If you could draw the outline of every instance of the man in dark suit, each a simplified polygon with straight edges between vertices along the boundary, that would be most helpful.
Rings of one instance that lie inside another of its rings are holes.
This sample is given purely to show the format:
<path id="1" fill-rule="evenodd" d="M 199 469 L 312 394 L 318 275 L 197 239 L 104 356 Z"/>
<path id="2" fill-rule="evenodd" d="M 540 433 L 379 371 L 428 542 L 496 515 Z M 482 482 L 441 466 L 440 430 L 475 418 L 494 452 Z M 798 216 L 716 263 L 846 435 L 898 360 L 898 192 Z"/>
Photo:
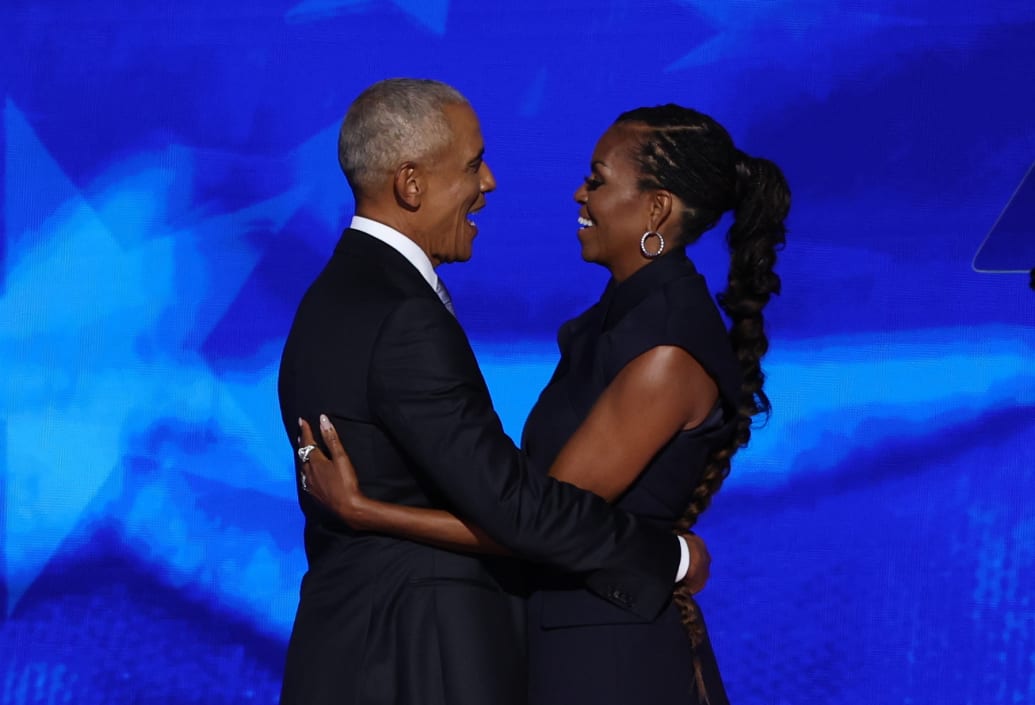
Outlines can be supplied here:
<path id="1" fill-rule="evenodd" d="M 282 416 L 290 438 L 297 436 L 297 418 L 328 414 L 354 462 L 363 489 L 370 497 L 414 506 L 447 508 L 475 523 L 518 556 L 586 574 L 587 585 L 604 598 L 648 619 L 661 611 L 689 558 L 685 544 L 665 532 L 642 525 L 593 495 L 527 470 L 525 459 L 503 431 L 465 335 L 434 270 L 441 263 L 468 260 L 477 229 L 469 217 L 483 206 L 496 181 L 484 160 L 479 121 L 463 96 L 448 86 L 432 81 L 393 79 L 370 86 L 350 107 L 339 137 L 339 158 L 355 197 L 356 215 L 330 260 L 302 300 L 284 349 L 279 385 Z M 320 704 L 524 705 L 525 689 L 521 611 L 509 591 L 508 568 L 499 561 L 384 536 L 354 532 L 307 494 L 300 481 L 299 501 L 306 518 L 305 545 L 308 563 L 288 652 L 281 703 Z"/>

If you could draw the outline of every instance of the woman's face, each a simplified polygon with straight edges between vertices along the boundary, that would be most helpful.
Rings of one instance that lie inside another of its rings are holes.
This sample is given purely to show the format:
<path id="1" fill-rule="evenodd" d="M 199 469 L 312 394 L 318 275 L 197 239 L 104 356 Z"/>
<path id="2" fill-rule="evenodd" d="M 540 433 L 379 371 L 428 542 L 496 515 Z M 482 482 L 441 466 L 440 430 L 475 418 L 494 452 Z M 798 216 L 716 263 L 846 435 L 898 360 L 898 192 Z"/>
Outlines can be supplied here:
<path id="1" fill-rule="evenodd" d="M 590 173 L 574 194 L 575 201 L 580 204 L 578 236 L 582 246 L 582 256 L 586 261 L 600 264 L 608 268 L 617 280 L 621 281 L 649 262 L 640 252 L 639 241 L 644 232 L 655 225 L 651 220 L 652 193 L 639 188 L 640 171 L 634 160 L 635 151 L 639 146 L 635 129 L 626 125 L 617 124 L 609 128 L 598 141 L 591 159 Z M 650 238 L 648 248 L 657 248 L 657 239 Z"/>

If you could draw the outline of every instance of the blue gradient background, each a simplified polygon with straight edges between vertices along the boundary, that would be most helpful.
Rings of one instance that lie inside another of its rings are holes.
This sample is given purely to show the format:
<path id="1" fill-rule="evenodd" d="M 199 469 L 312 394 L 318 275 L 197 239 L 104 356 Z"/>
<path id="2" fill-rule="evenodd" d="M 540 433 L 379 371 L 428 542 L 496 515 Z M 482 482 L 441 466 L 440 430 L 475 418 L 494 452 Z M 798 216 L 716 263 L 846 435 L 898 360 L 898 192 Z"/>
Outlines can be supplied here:
<path id="1" fill-rule="evenodd" d="M 1028 269 L 1034 262 L 1002 263 L 1034 251 L 1031 195 L 1010 201 L 1035 158 L 1035 8 L 1030 1 L 825 2 L 789 0 L 526 3 L 464 0 L 316 0 L 248 3 L 5 2 L 0 10 L 0 75 L 3 81 L 0 284 L 0 703 L 274 703 L 304 560 L 289 446 L 279 425 L 274 378 L 282 342 L 300 294 L 328 256 L 352 206 L 335 158 L 336 124 L 364 85 L 393 75 L 425 75 L 449 81 L 469 96 L 480 115 L 499 188 L 480 217 L 475 262 L 443 269 L 508 429 L 515 436 L 555 360 L 554 330 L 598 296 L 605 273 L 579 260 L 573 193 L 598 135 L 622 109 L 670 101 L 695 106 L 720 118 L 745 150 L 779 162 L 795 190 L 788 246 L 780 261 L 785 293 L 771 305 L 768 374 L 774 412 L 699 525 L 714 552 L 713 578 L 702 599 L 732 700 L 738 703 L 1035 703 L 1035 296 L 1023 275 L 976 273 L 970 263 L 1009 201 L 1008 225 L 988 239 L 999 269 Z M 718 290 L 725 270 L 718 232 L 690 252 Z"/>

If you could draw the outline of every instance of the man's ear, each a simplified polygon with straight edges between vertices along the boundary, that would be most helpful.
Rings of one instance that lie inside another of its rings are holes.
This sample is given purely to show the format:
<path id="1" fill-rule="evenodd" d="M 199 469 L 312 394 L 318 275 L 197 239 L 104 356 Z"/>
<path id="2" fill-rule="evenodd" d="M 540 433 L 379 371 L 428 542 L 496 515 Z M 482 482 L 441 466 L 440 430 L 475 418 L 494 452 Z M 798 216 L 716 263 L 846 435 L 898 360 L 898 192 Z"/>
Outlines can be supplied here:
<path id="1" fill-rule="evenodd" d="M 420 206 L 425 189 L 424 179 L 419 166 L 412 162 L 405 162 L 396 169 L 393 181 L 394 194 L 398 204 L 410 211 L 416 211 Z"/>

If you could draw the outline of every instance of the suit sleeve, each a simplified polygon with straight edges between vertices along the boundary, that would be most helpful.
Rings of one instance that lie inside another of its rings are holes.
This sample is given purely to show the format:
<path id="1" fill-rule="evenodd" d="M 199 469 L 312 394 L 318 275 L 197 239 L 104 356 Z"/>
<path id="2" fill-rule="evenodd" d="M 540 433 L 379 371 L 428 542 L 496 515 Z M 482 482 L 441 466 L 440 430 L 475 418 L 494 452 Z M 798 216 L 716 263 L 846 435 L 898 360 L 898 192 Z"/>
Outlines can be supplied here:
<path id="1" fill-rule="evenodd" d="M 671 593 L 679 559 L 679 545 L 671 534 L 639 522 L 632 515 L 616 509 L 597 496 L 529 470 L 524 456 L 505 434 L 464 333 L 454 318 L 434 299 L 406 299 L 389 314 L 379 334 L 369 375 L 370 404 L 382 425 L 445 496 L 457 513 L 481 526 L 490 536 L 522 557 L 573 572 L 587 572 L 586 585 L 602 597 L 648 619 L 660 612 Z"/>

